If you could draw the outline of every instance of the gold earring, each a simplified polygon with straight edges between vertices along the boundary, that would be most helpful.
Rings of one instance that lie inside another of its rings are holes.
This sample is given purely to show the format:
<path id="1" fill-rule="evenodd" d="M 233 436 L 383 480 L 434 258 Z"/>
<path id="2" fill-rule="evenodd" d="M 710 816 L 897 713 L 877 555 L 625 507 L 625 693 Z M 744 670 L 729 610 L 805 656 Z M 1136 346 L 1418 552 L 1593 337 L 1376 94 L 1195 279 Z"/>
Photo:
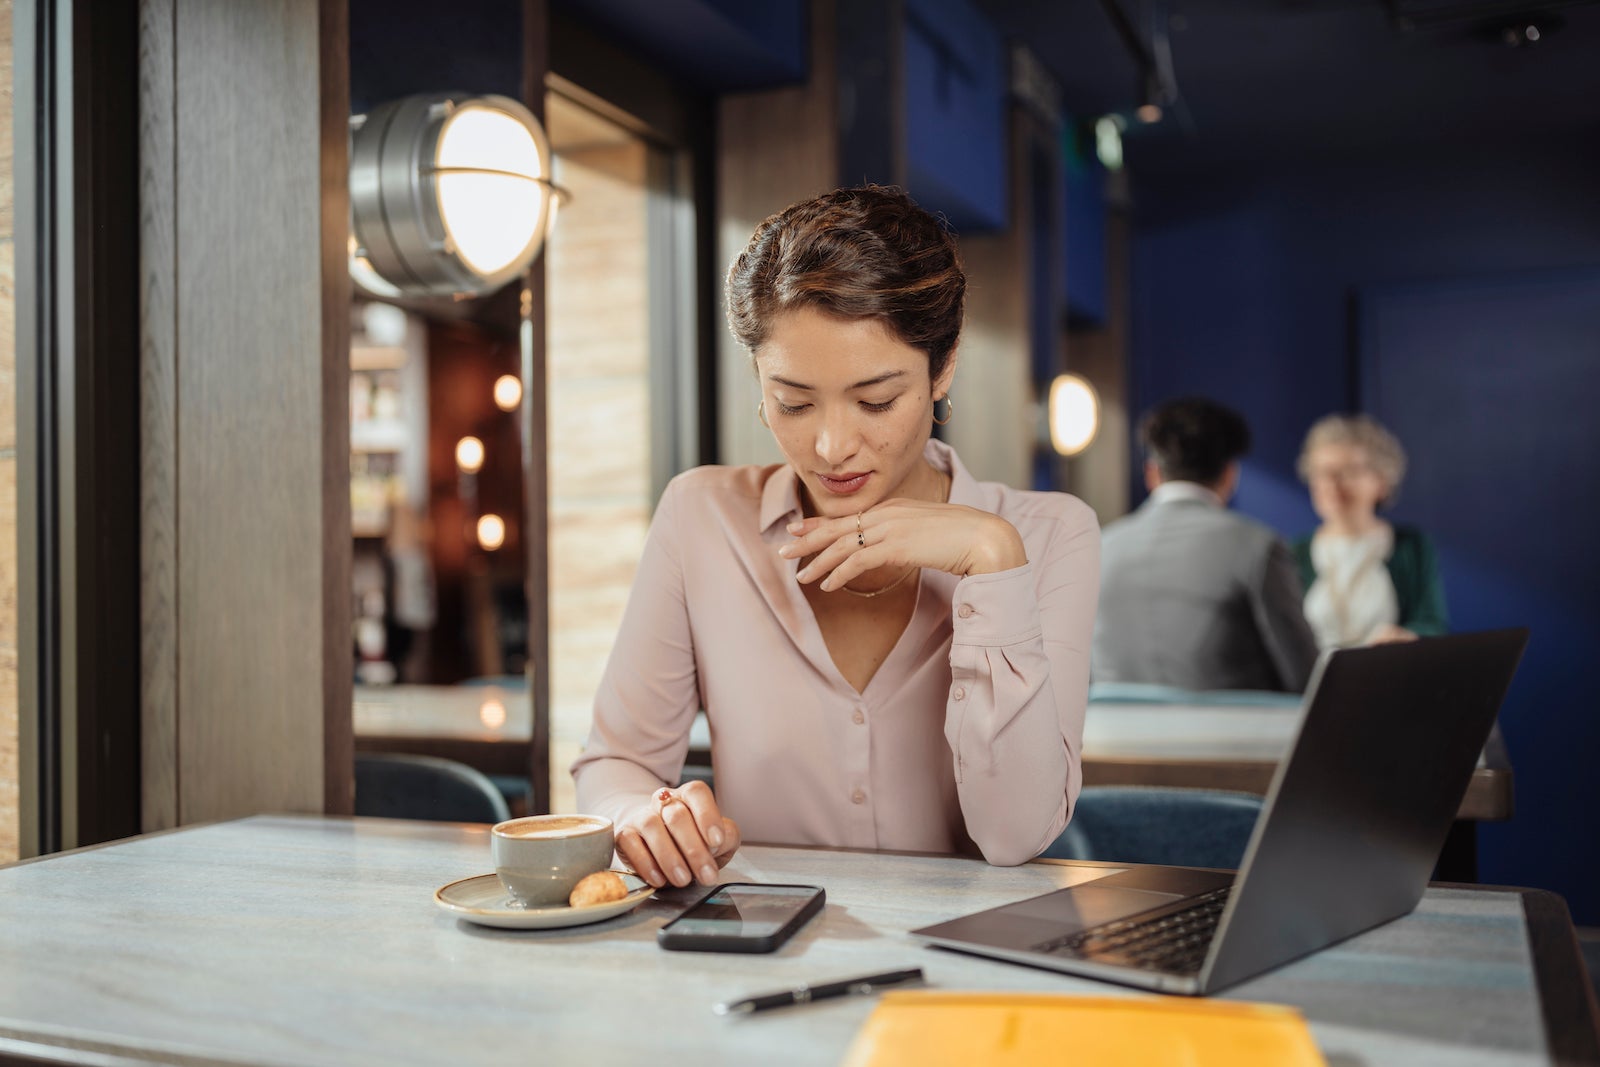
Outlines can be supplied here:
<path id="1" fill-rule="evenodd" d="M 758 403 L 757 410 L 758 419 L 759 419 L 763 426 L 770 428 L 770 426 L 765 415 L 764 408 L 764 400 Z"/>
<path id="2" fill-rule="evenodd" d="M 933 406 L 933 420 L 934 424 L 942 426 L 948 424 L 953 417 L 953 401 L 947 393 L 942 399 L 947 405 L 947 410 L 945 418 L 941 419 L 937 417 L 937 409 L 938 399 L 935 400 Z"/>

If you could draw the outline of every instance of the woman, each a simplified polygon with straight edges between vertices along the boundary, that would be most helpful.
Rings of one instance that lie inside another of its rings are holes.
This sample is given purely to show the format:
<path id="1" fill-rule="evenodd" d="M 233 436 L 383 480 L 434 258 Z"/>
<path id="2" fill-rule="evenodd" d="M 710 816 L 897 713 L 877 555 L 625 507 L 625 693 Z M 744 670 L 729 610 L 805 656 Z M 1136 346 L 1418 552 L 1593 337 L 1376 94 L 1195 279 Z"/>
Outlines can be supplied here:
<path id="1" fill-rule="evenodd" d="M 599 691 L 589 745 L 574 765 L 579 809 L 614 819 L 619 854 L 654 886 L 711 883 L 745 837 L 763 842 L 949 852 L 974 848 L 995 864 L 1020 864 L 1041 852 L 1064 829 L 1081 782 L 1079 757 L 1098 576 L 1098 526 L 1090 508 L 1063 494 L 1024 492 L 972 479 L 950 448 L 930 439 L 932 424 L 947 422 L 966 284 L 953 239 L 898 189 L 845 189 L 794 205 L 760 224 L 726 280 L 729 326 L 751 353 L 763 397 L 757 411 L 788 462 L 770 467 L 705 467 L 675 477 L 658 504 L 629 603 Z M 697 782 L 676 790 L 694 717 L 703 706 L 709 719 L 716 792 Z"/>
<path id="2" fill-rule="evenodd" d="M 1312 425 L 1297 463 L 1300 476 L 1309 486 L 1313 507 L 1322 522 L 1312 536 L 1296 541 L 1293 547 L 1305 588 L 1304 611 L 1322 649 L 1406 640 L 1448 632 L 1448 618 L 1432 542 L 1417 528 L 1389 523 L 1377 516 L 1377 508 L 1393 502 L 1405 473 L 1406 457 L 1397 439 L 1370 417 L 1329 415 Z"/>

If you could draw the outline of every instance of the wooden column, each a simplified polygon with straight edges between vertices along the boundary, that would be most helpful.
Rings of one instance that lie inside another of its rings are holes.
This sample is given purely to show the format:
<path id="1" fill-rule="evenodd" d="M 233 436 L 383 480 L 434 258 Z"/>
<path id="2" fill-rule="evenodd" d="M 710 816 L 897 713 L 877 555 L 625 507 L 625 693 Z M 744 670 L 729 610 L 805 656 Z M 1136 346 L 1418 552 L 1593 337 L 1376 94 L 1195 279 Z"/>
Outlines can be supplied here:
<path id="1" fill-rule="evenodd" d="M 829 191 L 838 185 L 837 105 L 833 0 L 813 0 L 812 7 L 810 79 L 802 86 L 723 96 L 718 108 L 717 187 L 717 275 L 720 280 L 761 220 L 795 202 Z M 756 408 L 762 398 L 746 352 L 719 322 L 725 305 L 718 287 L 719 326 L 717 354 L 719 449 L 718 462 L 732 464 L 780 462 L 782 458 L 769 432 L 757 421 Z"/>
<path id="2" fill-rule="evenodd" d="M 345 275 L 347 70 L 346 14 L 343 0 L 141 0 L 140 29 L 142 553 L 144 829 L 268 811 L 349 811 L 351 801 L 348 464 L 348 279 Z"/>
<path id="3" fill-rule="evenodd" d="M 318 0 L 320 244 L 321 378 L 322 701 L 324 810 L 331 814 L 351 814 L 354 809 L 354 767 L 352 643 L 349 382 L 352 283 L 348 272 L 350 68 L 348 0 Z"/>
<path id="4" fill-rule="evenodd" d="M 552 773 L 550 762 L 549 509 L 547 345 L 545 255 L 541 254 L 529 268 L 521 301 L 521 339 L 522 379 L 525 384 L 521 411 L 523 451 L 526 571 L 526 596 L 529 614 L 528 655 L 528 687 L 532 705 L 531 814 L 549 812 L 551 803 Z M 550 68 L 549 49 L 550 19 L 547 0 L 523 0 L 523 102 L 542 126 L 546 120 L 546 83 Z"/>
<path id="5" fill-rule="evenodd" d="M 1116 194 L 1108 208 L 1106 252 L 1107 293 L 1106 322 L 1093 330 L 1071 330 L 1066 335 L 1066 369 L 1084 377 L 1096 389 L 1100 402 L 1100 427 L 1095 441 L 1078 456 L 1060 462 L 1066 471 L 1065 487 L 1094 508 L 1102 525 L 1129 511 L 1130 463 L 1130 424 L 1136 413 L 1128 411 L 1127 362 L 1130 285 L 1129 257 L 1131 234 L 1123 175 L 1115 179 Z"/>
<path id="6" fill-rule="evenodd" d="M 968 280 L 966 320 L 951 397 L 955 407 L 950 424 L 941 432 L 976 478 L 1024 488 L 1031 487 L 1035 429 L 1030 360 L 1030 302 L 1034 295 L 1030 263 L 1033 201 L 1029 152 L 1034 121 L 1015 105 L 1010 110 L 1010 218 L 1006 231 L 961 238 L 960 245 Z"/>

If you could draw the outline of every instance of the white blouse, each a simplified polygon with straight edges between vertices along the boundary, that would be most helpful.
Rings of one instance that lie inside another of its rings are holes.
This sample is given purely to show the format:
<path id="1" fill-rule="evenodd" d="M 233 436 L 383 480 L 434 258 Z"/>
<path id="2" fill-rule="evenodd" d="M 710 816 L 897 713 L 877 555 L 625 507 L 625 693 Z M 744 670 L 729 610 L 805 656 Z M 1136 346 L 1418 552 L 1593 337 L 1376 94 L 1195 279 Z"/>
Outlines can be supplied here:
<path id="1" fill-rule="evenodd" d="M 1321 649 L 1347 647 L 1364 644 L 1382 628 L 1399 623 L 1398 597 L 1385 562 L 1393 552 L 1394 530 L 1385 522 L 1368 533 L 1353 537 L 1317 532 L 1311 543 L 1311 556 L 1316 576 L 1304 599 L 1304 612 Z"/>

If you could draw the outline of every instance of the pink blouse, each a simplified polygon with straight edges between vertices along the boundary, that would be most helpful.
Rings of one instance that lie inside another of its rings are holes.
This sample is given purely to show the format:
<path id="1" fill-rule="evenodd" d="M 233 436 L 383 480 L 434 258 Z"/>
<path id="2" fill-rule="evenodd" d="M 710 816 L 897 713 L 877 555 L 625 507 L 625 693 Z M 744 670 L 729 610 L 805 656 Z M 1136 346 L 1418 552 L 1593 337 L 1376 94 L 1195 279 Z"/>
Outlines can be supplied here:
<path id="1" fill-rule="evenodd" d="M 1015 865 L 1040 854 L 1065 827 L 1081 784 L 1080 754 L 1098 582 L 1099 528 L 1092 510 L 1074 497 L 976 482 L 947 445 L 930 440 L 926 458 L 951 476 L 950 502 L 995 512 L 1019 530 L 1030 562 L 1016 569 L 967 577 L 923 570 L 912 620 L 862 693 L 840 675 L 795 576 L 799 565 L 776 551 L 791 538 L 784 526 L 802 516 L 796 476 L 789 466 L 701 467 L 674 478 L 660 500 L 623 620 L 596 698 L 593 727 L 585 750 L 573 766 L 579 810 L 618 818 L 665 784 L 679 781 L 696 710 L 705 708 L 710 728 L 715 792 L 724 814 L 739 823 L 744 841 L 941 852 L 978 851 L 992 864 Z"/>

